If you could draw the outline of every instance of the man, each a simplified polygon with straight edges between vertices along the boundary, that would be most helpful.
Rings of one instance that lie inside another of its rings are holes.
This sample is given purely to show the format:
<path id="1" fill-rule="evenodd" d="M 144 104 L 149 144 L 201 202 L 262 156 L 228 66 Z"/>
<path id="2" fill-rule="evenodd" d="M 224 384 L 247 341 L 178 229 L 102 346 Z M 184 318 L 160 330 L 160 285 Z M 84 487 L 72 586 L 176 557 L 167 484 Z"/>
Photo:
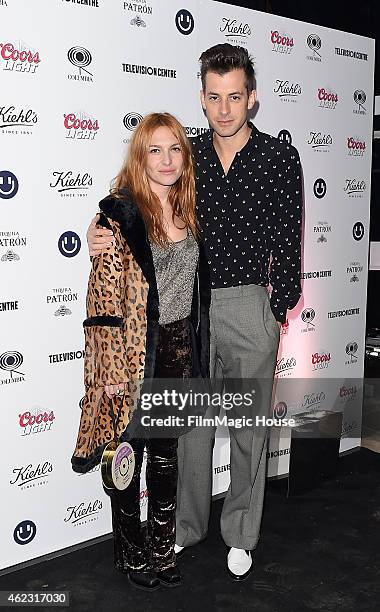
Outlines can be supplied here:
<path id="1" fill-rule="evenodd" d="M 301 167 L 297 150 L 261 132 L 246 119 L 256 100 L 253 62 L 246 49 L 228 44 L 219 44 L 205 51 L 200 57 L 202 88 L 200 100 L 212 130 L 193 141 L 197 184 L 197 212 L 210 268 L 212 296 L 210 314 L 210 375 L 214 379 L 270 381 L 269 389 L 264 384 L 257 410 L 262 414 L 269 415 L 273 379 L 281 324 L 286 321 L 286 311 L 297 304 L 300 294 L 302 191 Z M 266 453 L 267 431 L 265 427 L 230 427 L 231 481 L 224 503 L 221 518 L 221 534 L 229 549 L 227 560 L 228 573 L 233 580 L 245 580 L 252 570 L 252 555 L 259 538 L 266 473 Z M 178 450 L 179 468 L 177 498 L 176 553 L 180 556 L 188 547 L 201 541 L 207 535 L 212 489 L 212 455 L 216 428 L 198 427 L 180 437 Z M 97 229 L 95 217 L 88 231 L 90 254 L 96 255 L 110 240 L 109 232 Z M 273 288 L 269 299 L 266 287 L 270 284 Z M 206 416 L 213 414 L 211 406 Z"/>

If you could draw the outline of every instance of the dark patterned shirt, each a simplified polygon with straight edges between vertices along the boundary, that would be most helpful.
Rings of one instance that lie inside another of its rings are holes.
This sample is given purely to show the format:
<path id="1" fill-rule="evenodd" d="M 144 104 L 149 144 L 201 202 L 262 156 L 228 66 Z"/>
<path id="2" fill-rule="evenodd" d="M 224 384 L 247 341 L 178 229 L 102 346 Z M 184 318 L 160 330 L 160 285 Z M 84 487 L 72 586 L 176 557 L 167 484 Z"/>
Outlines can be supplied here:
<path id="1" fill-rule="evenodd" d="M 301 166 L 297 150 L 273 137 L 258 131 L 256 127 L 249 123 L 252 130 L 249 140 L 241 151 L 237 153 L 226 175 L 213 145 L 212 130 L 192 141 L 196 167 L 197 211 L 210 268 L 211 288 L 217 288 L 253 284 L 272 287 L 271 307 L 276 320 L 284 322 L 286 318 L 286 311 L 296 305 L 301 294 L 300 278 L 301 256 L 302 181 Z"/>

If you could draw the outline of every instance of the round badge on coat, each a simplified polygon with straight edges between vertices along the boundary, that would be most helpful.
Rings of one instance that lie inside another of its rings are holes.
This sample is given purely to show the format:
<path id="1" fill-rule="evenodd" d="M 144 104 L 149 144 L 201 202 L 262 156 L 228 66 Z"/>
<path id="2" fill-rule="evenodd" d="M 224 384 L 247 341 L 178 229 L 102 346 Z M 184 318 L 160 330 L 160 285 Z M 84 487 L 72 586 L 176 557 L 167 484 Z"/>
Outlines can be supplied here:
<path id="1" fill-rule="evenodd" d="M 111 489 L 125 490 L 129 485 L 133 477 L 135 465 L 135 457 L 133 449 L 128 442 L 123 442 L 118 444 L 112 440 L 104 449 L 101 462 L 101 468 L 103 483 L 106 488 Z"/>

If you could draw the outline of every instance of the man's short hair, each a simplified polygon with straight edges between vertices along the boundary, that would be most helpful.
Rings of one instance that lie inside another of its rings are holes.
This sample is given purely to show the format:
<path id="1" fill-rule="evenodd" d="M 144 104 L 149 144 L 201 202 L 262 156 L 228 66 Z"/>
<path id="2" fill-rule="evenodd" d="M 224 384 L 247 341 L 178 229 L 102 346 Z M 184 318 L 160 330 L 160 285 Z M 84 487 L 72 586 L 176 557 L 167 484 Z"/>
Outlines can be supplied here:
<path id="1" fill-rule="evenodd" d="M 256 87 L 253 60 L 246 49 L 240 46 L 231 45 L 227 42 L 222 44 L 218 44 L 208 49 L 202 53 L 199 59 L 201 66 L 201 75 L 202 87 L 205 92 L 205 79 L 207 72 L 214 72 L 220 75 L 223 75 L 235 69 L 243 69 L 246 76 L 246 86 L 249 94 Z"/>

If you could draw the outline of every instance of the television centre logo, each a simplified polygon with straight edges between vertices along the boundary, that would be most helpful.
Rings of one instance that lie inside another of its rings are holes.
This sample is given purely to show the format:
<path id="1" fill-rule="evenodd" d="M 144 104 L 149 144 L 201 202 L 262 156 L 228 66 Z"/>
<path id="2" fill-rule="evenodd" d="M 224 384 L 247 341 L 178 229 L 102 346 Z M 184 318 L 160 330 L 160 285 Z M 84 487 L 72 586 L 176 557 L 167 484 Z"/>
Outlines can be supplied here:
<path id="1" fill-rule="evenodd" d="M 15 174 L 8 170 L 0 170 L 0 199 L 4 199 L 4 200 L 13 198 L 17 194 L 19 187 L 19 182 Z"/>
<path id="2" fill-rule="evenodd" d="M 219 30 L 224 36 L 227 42 L 237 45 L 243 46 L 247 46 L 247 41 L 251 35 L 252 31 L 249 23 L 232 18 L 223 17 L 220 24 Z"/>
<path id="3" fill-rule="evenodd" d="M 25 382 L 25 373 L 20 370 L 22 366 L 24 359 L 22 354 L 19 351 L 11 350 L 10 351 L 6 351 L 0 354 L 0 385 L 15 384 L 21 382 Z"/>
<path id="4" fill-rule="evenodd" d="M 13 468 L 12 473 L 12 477 L 8 484 L 12 485 L 16 485 L 19 489 L 23 491 L 45 485 L 49 482 L 49 477 L 53 471 L 53 466 L 50 461 L 46 461 L 43 463 L 38 463 L 35 467 L 31 462 L 27 465 Z"/>
<path id="5" fill-rule="evenodd" d="M 319 152 L 324 152 L 322 153 L 330 152 L 331 148 L 333 145 L 333 136 L 329 133 L 310 131 L 308 136 L 307 143 L 312 150 Z"/>
<path id="6" fill-rule="evenodd" d="M 19 310 L 19 300 L 10 300 L 6 301 L 0 301 L 0 313 L 3 312 L 12 312 L 18 310 Z"/>
<path id="7" fill-rule="evenodd" d="M 350 198 L 362 198 L 366 190 L 366 181 L 354 178 L 350 178 L 345 180 L 345 185 L 343 189 L 344 193 Z"/>
<path id="8" fill-rule="evenodd" d="M 299 97 L 302 95 L 302 86 L 298 83 L 292 82 L 288 80 L 276 79 L 273 91 L 279 97 L 281 101 L 286 102 L 298 102 Z"/>
<path id="9" fill-rule="evenodd" d="M 277 30 L 271 30 L 270 41 L 272 45 L 272 52 L 284 54 L 290 54 L 294 47 L 294 41 L 293 37 L 285 33 L 281 33 Z"/>
<path id="10" fill-rule="evenodd" d="M 78 82 L 93 83 L 93 74 L 88 69 L 88 68 L 92 62 L 92 56 L 90 51 L 83 47 L 79 46 L 75 46 L 70 48 L 67 54 L 68 59 L 70 62 L 77 70 L 76 72 L 72 72 L 67 75 L 69 80 L 73 80 Z"/>
<path id="11" fill-rule="evenodd" d="M 13 105 L 9 106 L 0 106 L 0 126 L 1 134 L 29 135 L 33 134 L 33 129 L 36 125 L 38 120 L 37 113 L 32 109 L 17 108 Z"/>
<path id="12" fill-rule="evenodd" d="M 330 89 L 327 89 L 323 87 L 322 88 L 318 88 L 317 93 L 318 106 L 322 108 L 327 109 L 333 110 L 336 108 L 338 101 L 338 94 Z"/>
<path id="13" fill-rule="evenodd" d="M 192 14 L 186 9 L 182 9 L 177 12 L 175 19 L 175 24 L 179 32 L 184 35 L 189 35 L 193 32 L 194 28 L 194 19 Z"/>
<path id="14" fill-rule="evenodd" d="M 78 301 L 78 292 L 73 292 L 71 288 L 67 287 L 63 287 L 61 288 L 54 288 L 46 297 L 46 304 L 55 306 L 53 310 L 55 316 L 59 318 L 73 314 L 68 304 L 72 305 L 72 303 Z"/>
<path id="15" fill-rule="evenodd" d="M 81 502 L 78 504 L 67 507 L 66 514 L 65 518 L 63 519 L 65 523 L 68 523 L 75 526 L 88 524 L 97 520 L 98 520 L 101 511 L 103 506 L 102 502 L 97 499 L 89 503 Z"/>
<path id="16" fill-rule="evenodd" d="M 349 308 L 343 309 L 336 311 L 331 311 L 327 313 L 327 317 L 330 319 L 335 318 L 339 318 L 352 316 L 359 315 L 360 313 L 360 307 L 356 307 L 352 308 Z"/>
<path id="17" fill-rule="evenodd" d="M 175 69 L 164 67 L 157 67 L 145 65 L 132 64 L 128 63 L 122 63 L 122 69 L 124 73 L 133 74 L 147 76 L 152 76 L 166 78 L 177 78 L 177 72 Z"/>
<path id="18" fill-rule="evenodd" d="M 307 45 L 312 53 L 307 55 L 306 58 L 310 61 L 322 62 L 321 50 L 322 44 L 321 38 L 316 34 L 312 34 L 307 37 L 306 41 Z"/>
<path id="19" fill-rule="evenodd" d="M 80 198 L 87 197 L 89 190 L 93 183 L 93 180 L 91 176 L 88 172 L 81 173 L 79 172 L 75 173 L 71 170 L 66 170 L 62 171 L 52 171 L 52 179 L 48 186 L 62 197 Z"/>
<path id="20" fill-rule="evenodd" d="M 135 0 L 132 2 L 123 2 L 123 10 L 130 12 L 137 13 L 140 15 L 153 15 L 153 10 L 152 5 L 148 4 L 147 0 Z"/>
<path id="21" fill-rule="evenodd" d="M 349 358 L 345 361 L 345 365 L 350 365 L 355 364 L 358 362 L 358 358 L 357 354 L 358 350 L 358 343 L 355 341 L 351 341 L 347 343 L 345 348 L 345 352 L 348 357 Z"/>
<path id="22" fill-rule="evenodd" d="M 363 157 L 366 149 L 366 144 L 365 140 L 364 140 L 359 137 L 352 137 L 352 136 L 347 138 L 346 144 L 347 148 L 347 152 L 348 156 L 355 157 Z"/>
<path id="23" fill-rule="evenodd" d="M 362 264 L 358 261 L 352 261 L 346 268 L 346 275 L 349 279 L 350 284 L 351 283 L 355 283 L 360 281 L 363 270 L 364 269 Z"/>
<path id="24" fill-rule="evenodd" d="M 368 54 L 362 52 L 336 47 L 335 48 L 335 54 L 339 56 L 357 59 L 367 61 L 368 59 Z"/>
<path id="25" fill-rule="evenodd" d="M 314 309 L 312 308 L 305 308 L 300 315 L 302 320 L 305 325 L 305 327 L 301 328 L 301 333 L 315 332 L 315 323 L 313 323 L 316 314 Z"/>
<path id="26" fill-rule="evenodd" d="M 4 43 L 0 43 L 0 64 L 3 70 L 12 71 L 21 73 L 35 74 L 41 62 L 39 51 L 34 49 L 20 41 L 18 42 L 12 42 L 8 41 Z"/>
<path id="27" fill-rule="evenodd" d="M 99 130 L 99 124 L 98 119 L 94 118 L 83 112 L 76 113 L 63 114 L 64 119 L 63 124 L 66 131 L 66 138 L 81 140 L 94 140 Z"/>
<path id="28" fill-rule="evenodd" d="M 35 407 L 34 410 L 28 410 L 18 415 L 19 425 L 21 429 L 21 437 L 38 434 L 43 432 L 50 431 L 54 422 L 55 418 L 53 410 L 47 411 L 40 407 Z"/>
<path id="29" fill-rule="evenodd" d="M 65 2 L 73 4 L 77 6 L 80 5 L 84 5 L 88 7 L 95 8 L 99 8 L 99 0 L 61 0 Z"/>
<path id="30" fill-rule="evenodd" d="M 358 115 L 366 115 L 366 109 L 364 105 L 366 101 L 366 95 L 364 91 L 362 90 L 355 90 L 353 96 L 354 102 L 356 103 L 356 107 L 353 110 L 353 114 Z"/>
<path id="31" fill-rule="evenodd" d="M 55 363 L 59 363 L 63 362 L 83 359 L 85 355 L 85 351 L 83 350 L 76 350 L 58 354 L 53 354 L 49 355 L 49 362 L 50 364 Z"/>
<path id="32" fill-rule="evenodd" d="M 332 230 L 331 225 L 326 221 L 319 221 L 313 228 L 313 232 L 317 235 L 317 239 L 316 240 L 317 244 L 322 245 L 326 244 L 328 241 L 328 235 L 331 234 Z"/>
<path id="33" fill-rule="evenodd" d="M 332 270 L 319 270 L 315 271 L 301 272 L 301 279 L 304 280 L 316 279 L 327 278 L 331 278 L 332 276 Z"/>
<path id="34" fill-rule="evenodd" d="M 0 262 L 5 263 L 20 261 L 20 254 L 22 249 L 27 246 L 27 238 L 23 236 L 17 231 L 0 231 L 0 246 L 2 250 L 0 253 Z"/>
<path id="35" fill-rule="evenodd" d="M 186 126 L 185 129 L 186 135 L 190 138 L 195 138 L 208 132 L 210 128 L 191 126 Z"/>

